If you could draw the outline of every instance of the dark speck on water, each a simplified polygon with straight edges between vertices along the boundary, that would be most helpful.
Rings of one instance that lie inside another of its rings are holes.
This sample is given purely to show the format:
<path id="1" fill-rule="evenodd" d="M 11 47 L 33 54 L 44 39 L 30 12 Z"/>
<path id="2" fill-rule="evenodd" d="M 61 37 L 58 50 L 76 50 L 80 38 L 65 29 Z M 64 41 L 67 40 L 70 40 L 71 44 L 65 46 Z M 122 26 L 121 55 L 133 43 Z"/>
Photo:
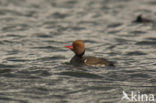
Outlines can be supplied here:
<path id="1" fill-rule="evenodd" d="M 130 96 L 131 91 L 147 94 L 152 94 L 156 96 L 156 18 L 156 0 L 0 0 L 0 58 L 0 103 L 125 103 L 133 101 L 121 100 L 123 90 Z M 115 63 L 115 67 L 111 68 L 107 67 L 74 67 L 68 63 L 74 54 L 70 51 L 63 47 L 66 45 L 70 45 L 73 41 L 79 39 L 85 41 L 86 55 L 89 55 L 107 59 Z M 145 20 L 152 20 L 152 23 L 134 23 L 140 13 Z"/>

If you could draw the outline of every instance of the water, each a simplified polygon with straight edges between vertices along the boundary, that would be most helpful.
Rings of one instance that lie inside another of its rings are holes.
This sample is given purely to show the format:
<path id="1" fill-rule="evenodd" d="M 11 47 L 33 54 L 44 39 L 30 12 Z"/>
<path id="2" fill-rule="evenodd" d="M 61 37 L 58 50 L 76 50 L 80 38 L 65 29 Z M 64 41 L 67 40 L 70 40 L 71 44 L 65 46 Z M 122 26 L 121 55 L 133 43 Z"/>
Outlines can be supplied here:
<path id="1" fill-rule="evenodd" d="M 132 91 L 136 92 L 138 91 L 145 94 L 152 94 L 156 95 L 156 31 L 156 23 L 144 24 L 131 23 L 135 19 L 137 15 L 141 14 L 146 17 L 156 20 L 156 0 L 0 0 L 0 54 L 0 103 L 127 103 L 121 100 L 122 95 L 122 91 L 129 93 Z M 116 68 L 103 67 L 101 68 L 87 67 L 72 67 L 68 62 L 73 55 L 74 54 L 70 51 L 63 47 L 70 44 L 77 39 L 81 39 L 85 41 L 86 47 L 86 55 L 91 55 L 99 57 L 103 57 L 115 62 Z"/>

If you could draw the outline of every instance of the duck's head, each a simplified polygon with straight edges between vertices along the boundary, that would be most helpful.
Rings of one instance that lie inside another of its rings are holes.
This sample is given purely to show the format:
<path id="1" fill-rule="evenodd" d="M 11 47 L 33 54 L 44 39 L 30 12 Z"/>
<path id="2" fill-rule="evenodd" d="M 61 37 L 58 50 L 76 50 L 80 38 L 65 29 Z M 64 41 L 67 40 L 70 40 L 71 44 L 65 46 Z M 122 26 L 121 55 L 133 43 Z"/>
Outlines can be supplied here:
<path id="1" fill-rule="evenodd" d="M 71 44 L 73 45 L 67 46 L 64 47 L 71 49 L 76 55 L 81 56 L 85 53 L 85 46 L 83 41 L 81 40 L 76 40 Z"/>
<path id="2" fill-rule="evenodd" d="M 136 22 L 142 22 L 143 20 L 142 19 L 142 15 L 141 14 L 137 16 Z"/>

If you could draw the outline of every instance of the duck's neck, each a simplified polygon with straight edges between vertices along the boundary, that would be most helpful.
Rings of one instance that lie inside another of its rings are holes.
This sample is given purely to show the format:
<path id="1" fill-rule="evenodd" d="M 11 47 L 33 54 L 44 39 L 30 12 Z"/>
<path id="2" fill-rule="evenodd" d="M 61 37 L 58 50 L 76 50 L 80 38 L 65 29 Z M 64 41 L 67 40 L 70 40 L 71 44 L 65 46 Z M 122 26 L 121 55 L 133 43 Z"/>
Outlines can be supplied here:
<path id="1" fill-rule="evenodd" d="M 77 57 L 82 58 L 85 53 L 85 50 L 83 53 L 79 54 L 75 54 Z"/>

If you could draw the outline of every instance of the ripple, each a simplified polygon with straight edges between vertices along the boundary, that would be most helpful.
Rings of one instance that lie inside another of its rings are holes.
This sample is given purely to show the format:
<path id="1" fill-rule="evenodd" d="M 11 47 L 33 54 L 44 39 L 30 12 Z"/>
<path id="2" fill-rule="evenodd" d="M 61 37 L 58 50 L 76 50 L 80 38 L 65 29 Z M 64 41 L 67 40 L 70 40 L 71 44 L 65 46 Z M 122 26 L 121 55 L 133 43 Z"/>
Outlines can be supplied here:
<path id="1" fill-rule="evenodd" d="M 68 16 L 70 16 L 68 14 L 57 12 L 54 13 L 47 18 L 49 18 L 54 17 L 52 18 L 59 19 L 63 19 L 67 17 Z"/>
<path id="2" fill-rule="evenodd" d="M 15 42 L 8 40 L 2 40 L 1 39 L 0 44 L 4 45 L 5 44 L 11 44 Z"/>
<path id="3" fill-rule="evenodd" d="M 37 60 L 45 61 L 54 60 L 65 59 L 67 57 L 59 55 L 58 56 L 46 57 L 40 58 Z"/>
<path id="4" fill-rule="evenodd" d="M 0 20 L 4 22 L 12 22 L 16 20 L 15 18 L 11 17 L 1 17 Z"/>
<path id="5" fill-rule="evenodd" d="M 141 55 L 145 55 L 147 54 L 140 51 L 132 51 L 134 52 L 129 52 L 125 55 L 133 56 L 134 55 L 139 55 L 137 56 Z"/>
<path id="6" fill-rule="evenodd" d="M 12 98 L 4 96 L 0 96 L 0 100 L 3 100 L 5 103 L 5 101 L 10 102 L 8 101 L 13 102 L 24 103 L 28 103 L 28 101 L 27 100 L 23 100 Z"/>
<path id="7" fill-rule="evenodd" d="M 53 37 L 51 35 L 43 33 L 35 33 L 34 35 L 41 38 L 48 38 Z"/>
<path id="8" fill-rule="evenodd" d="M 10 50 L 12 51 L 7 51 L 7 55 L 14 55 L 22 52 L 18 50 Z M 13 41 L 13 43 L 14 43 L 14 42 Z"/>
<path id="9" fill-rule="evenodd" d="M 53 2 L 51 2 L 51 6 L 53 7 L 60 8 L 73 8 L 75 3 L 76 3 L 76 1 L 66 0 L 67 1 L 63 1 L 59 3 Z"/>
<path id="10" fill-rule="evenodd" d="M 16 34 L 8 34 L 5 36 L 10 37 L 14 37 L 19 38 L 23 38 L 24 36 Z"/>
<path id="11" fill-rule="evenodd" d="M 156 5 L 156 1 L 149 1 L 148 3 L 151 5 L 155 6 Z"/>
<path id="12" fill-rule="evenodd" d="M 5 27 L 2 28 L 3 33 L 4 32 L 8 32 L 21 31 L 27 30 L 29 27 L 29 25 L 27 24 L 17 24 L 13 25 L 9 25 Z"/>
<path id="13" fill-rule="evenodd" d="M 116 28 L 122 25 L 122 23 L 113 23 L 107 26 L 109 28 Z"/>
<path id="14" fill-rule="evenodd" d="M 3 70 L 2 67 L 0 70 L 0 74 L 7 73 L 9 73 L 13 70 L 5 68 Z"/>
<path id="15" fill-rule="evenodd" d="M 22 16 L 22 13 L 19 12 L 14 10 L 10 10 L 6 9 L 7 10 L 3 9 L 3 11 L 1 8 L 0 13 L 0 15 L 4 15 L 9 14 L 18 16 Z"/>
<path id="16" fill-rule="evenodd" d="M 121 32 L 118 30 L 112 30 L 107 32 L 110 34 L 115 34 Z"/>
<path id="17" fill-rule="evenodd" d="M 129 33 L 136 34 L 143 34 L 148 33 L 143 31 L 139 31 L 135 30 L 137 31 L 133 31 Z"/>
<path id="18" fill-rule="evenodd" d="M 86 25 L 88 24 L 95 25 L 93 26 L 100 24 L 95 21 L 79 21 L 78 23 L 79 25 L 86 24 Z"/>
<path id="19" fill-rule="evenodd" d="M 132 79 L 133 78 L 146 78 L 146 79 L 151 77 L 147 74 L 141 73 L 135 73 L 130 75 Z"/>
<path id="20" fill-rule="evenodd" d="M 85 78 L 98 79 L 103 78 L 103 77 L 95 74 L 84 72 L 63 72 L 59 73 L 59 75 L 63 75 L 75 77 L 81 78 Z"/>
<path id="21" fill-rule="evenodd" d="M 52 46 L 45 46 L 41 47 L 35 47 L 31 48 L 34 49 L 47 50 L 51 50 L 51 52 L 64 51 L 65 51 L 64 48 L 60 48 Z"/>
<path id="22" fill-rule="evenodd" d="M 44 76 L 42 77 L 49 76 L 52 74 L 48 71 L 46 71 L 50 69 L 49 68 L 39 67 L 31 67 L 23 70 L 17 71 L 16 75 L 17 73 L 17 76 L 22 77 L 26 78 L 25 77 L 29 78 L 33 78 L 36 77 L 34 78 L 40 77 Z"/>
<path id="23" fill-rule="evenodd" d="M 47 88 L 36 87 L 32 88 L 34 87 L 27 89 L 29 90 L 24 91 L 24 93 L 27 97 L 35 99 L 44 98 L 49 94 L 48 90 L 45 89 Z"/>
<path id="24" fill-rule="evenodd" d="M 147 45 L 156 46 L 155 43 L 156 45 L 156 41 L 139 41 L 141 42 L 137 42 L 136 45 Z"/>
<path id="25" fill-rule="evenodd" d="M 150 37 L 152 38 L 147 38 L 147 40 L 149 40 L 156 41 L 156 38 L 154 37 Z"/>
<path id="26" fill-rule="evenodd" d="M 74 26 L 76 27 L 71 27 L 69 28 L 75 31 L 79 31 L 87 29 L 84 27 L 80 27 L 76 26 L 78 27 Z"/>
<path id="27" fill-rule="evenodd" d="M 116 40 L 119 44 L 119 45 L 124 44 L 128 44 L 128 40 L 120 38 L 115 38 Z"/>
<path id="28" fill-rule="evenodd" d="M 24 14 L 22 15 L 25 17 L 37 17 L 37 12 L 35 11 L 30 11 Z M 34 5 L 33 7 L 35 7 Z M 37 6 L 36 7 L 37 9 Z"/>
<path id="29" fill-rule="evenodd" d="M 87 88 L 91 90 L 95 90 L 104 91 L 102 90 L 107 91 L 114 89 L 114 87 L 101 86 L 94 86 Z"/>
<path id="30" fill-rule="evenodd" d="M 116 72 L 118 73 L 114 72 L 110 72 L 108 73 L 107 73 L 105 78 L 111 81 L 117 81 L 115 80 L 120 81 L 124 81 L 129 79 L 129 75 L 121 73 L 122 72 Z"/>
<path id="31" fill-rule="evenodd" d="M 0 68 L 4 68 L 2 69 L 7 68 L 18 68 L 22 66 L 20 65 L 14 65 L 4 64 L 0 64 Z"/>
<path id="32" fill-rule="evenodd" d="M 26 79 L 30 79 L 28 80 L 35 79 L 41 79 L 41 76 L 49 76 L 48 73 L 40 72 L 35 74 L 33 73 L 28 72 L 30 73 L 27 72 L 23 73 L 19 71 L 18 72 L 4 73 L 3 72 L 2 76 L 7 78 L 10 79 L 8 78 L 12 78 L 16 79 L 14 78 L 19 79 L 23 79 L 21 78 Z"/>
<path id="33" fill-rule="evenodd" d="M 9 57 L 5 59 L 8 61 L 19 62 L 23 62 L 30 61 L 30 60 L 18 58 L 16 57 Z"/>

